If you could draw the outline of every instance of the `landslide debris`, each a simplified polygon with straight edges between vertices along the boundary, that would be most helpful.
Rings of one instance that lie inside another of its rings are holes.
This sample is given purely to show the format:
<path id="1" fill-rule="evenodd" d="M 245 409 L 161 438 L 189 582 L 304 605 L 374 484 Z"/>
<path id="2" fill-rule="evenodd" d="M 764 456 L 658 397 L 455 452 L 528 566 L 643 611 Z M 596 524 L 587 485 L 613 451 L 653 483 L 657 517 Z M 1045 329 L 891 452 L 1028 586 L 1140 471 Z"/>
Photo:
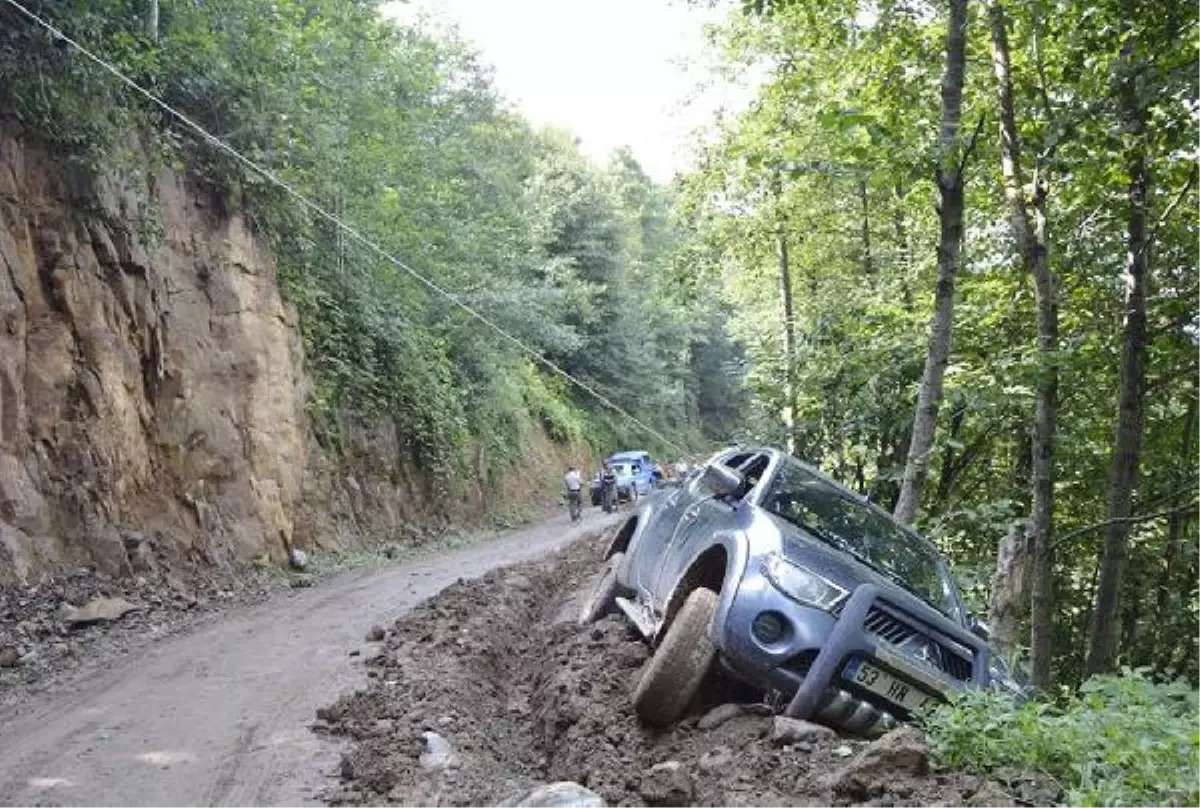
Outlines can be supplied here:
<path id="1" fill-rule="evenodd" d="M 963 805 L 983 783 L 959 772 L 931 772 L 919 732 L 904 729 L 870 744 L 806 724 L 781 722 L 762 711 L 721 704 L 746 697 L 734 686 L 714 687 L 692 714 L 667 732 L 644 729 L 632 712 L 628 691 L 650 651 L 618 616 L 584 628 L 574 622 L 583 592 L 601 568 L 602 537 L 591 537 L 544 560 L 495 571 L 477 580 L 457 582 L 387 628 L 381 653 L 368 662 L 368 686 L 319 711 L 315 729 L 350 741 L 341 765 L 341 786 L 327 797 L 332 804 L 499 805 L 552 784 L 577 784 L 599 795 L 608 805 Z M 453 757 L 452 765 L 428 767 L 431 733 Z"/>
<path id="2" fill-rule="evenodd" d="M 120 579 L 87 567 L 25 586 L 0 588 L 0 708 L 19 707 L 29 695 L 54 689 L 84 671 L 101 670 L 147 644 L 224 613 L 230 607 L 262 602 L 288 579 L 285 574 L 273 568 L 247 565 L 176 573 L 161 566 L 145 574 Z"/>

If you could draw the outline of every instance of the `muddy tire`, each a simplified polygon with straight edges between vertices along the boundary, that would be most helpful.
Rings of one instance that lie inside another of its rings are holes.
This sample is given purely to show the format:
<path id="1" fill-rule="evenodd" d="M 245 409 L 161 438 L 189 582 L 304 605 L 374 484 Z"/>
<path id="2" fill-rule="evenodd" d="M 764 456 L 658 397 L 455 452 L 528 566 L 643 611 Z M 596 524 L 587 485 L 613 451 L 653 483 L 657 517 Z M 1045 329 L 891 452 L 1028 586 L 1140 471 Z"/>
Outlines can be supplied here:
<path id="1" fill-rule="evenodd" d="M 707 588 L 699 588 L 690 593 L 669 627 L 666 635 L 640 674 L 632 696 L 634 710 L 642 721 L 650 726 L 664 727 L 679 719 L 695 697 L 712 667 L 716 652 L 709 635 L 709 629 L 717 604 L 717 594 Z"/>
<path id="2" fill-rule="evenodd" d="M 607 560 L 605 568 L 596 579 L 581 609 L 578 621 L 580 625 L 589 625 L 613 612 L 616 608 L 615 600 L 618 592 L 617 570 L 624 557 L 624 553 L 615 553 Z"/>

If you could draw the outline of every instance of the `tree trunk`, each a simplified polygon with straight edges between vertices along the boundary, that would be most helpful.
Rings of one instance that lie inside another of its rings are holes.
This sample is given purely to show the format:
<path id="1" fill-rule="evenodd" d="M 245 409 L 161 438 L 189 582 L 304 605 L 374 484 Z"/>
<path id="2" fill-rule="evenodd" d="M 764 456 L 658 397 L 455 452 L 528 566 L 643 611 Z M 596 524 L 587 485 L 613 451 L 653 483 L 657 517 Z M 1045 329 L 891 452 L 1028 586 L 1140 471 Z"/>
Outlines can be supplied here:
<path id="1" fill-rule="evenodd" d="M 952 446 L 947 445 L 942 454 L 941 470 L 939 474 L 936 495 L 936 502 L 943 508 L 948 505 L 957 467 L 955 451 Z M 956 440 L 961 432 L 965 420 L 966 408 L 966 403 L 961 401 L 953 409 L 950 420 L 950 428 L 949 437 Z"/>
<path id="2" fill-rule="evenodd" d="M 997 555 L 996 570 L 993 576 L 990 589 L 988 623 L 991 633 L 991 643 L 1001 652 L 1010 652 L 1021 646 L 1023 630 L 1029 610 L 1030 596 L 1030 540 L 1024 520 L 1012 523 L 1006 536 L 1001 540 Z"/>
<path id="3" fill-rule="evenodd" d="M 785 423 L 787 430 L 787 451 L 795 456 L 798 447 L 796 418 L 797 414 L 796 363 L 796 343 L 792 288 L 787 238 L 781 226 L 777 234 L 776 243 L 783 311 L 785 378 Z"/>
<path id="4" fill-rule="evenodd" d="M 159 38 L 159 10 L 160 12 L 159 0 L 149 0 L 149 5 L 147 14 L 146 25 L 147 34 L 151 41 L 157 43 Z"/>
<path id="5" fill-rule="evenodd" d="M 1132 142 L 1127 151 L 1128 197 L 1127 255 L 1125 269 L 1124 321 L 1119 378 L 1118 407 L 1108 499 L 1108 525 L 1106 529 L 1094 610 L 1092 615 L 1085 675 L 1109 672 L 1115 669 L 1117 656 L 1119 594 L 1127 559 L 1129 524 L 1143 436 L 1143 403 L 1146 342 L 1147 201 L 1150 180 L 1142 134 L 1144 114 L 1136 88 L 1130 40 L 1125 47 L 1120 94 L 1121 108 Z M 1128 1 L 1126 21 L 1132 25 L 1134 9 Z"/>
<path id="6" fill-rule="evenodd" d="M 949 16 L 946 45 L 946 61 L 942 84 L 942 112 L 938 146 L 939 158 L 936 177 L 941 201 L 939 209 L 940 235 L 937 256 L 937 276 L 934 310 L 903 480 L 895 511 L 896 520 L 909 525 L 913 523 L 927 475 L 951 344 L 955 282 L 961 258 L 964 208 L 963 167 L 965 150 L 959 134 L 966 60 L 967 0 L 949 0 Z"/>
<path id="7" fill-rule="evenodd" d="M 994 2 L 989 9 L 993 64 L 997 85 L 1002 171 L 1011 229 L 1025 270 L 1031 274 L 1034 283 L 1037 327 L 1037 384 L 1031 457 L 1032 463 L 1030 546 L 1032 556 L 1030 661 L 1032 684 L 1043 689 L 1050 684 L 1053 641 L 1053 554 L 1052 550 L 1054 469 L 1053 464 L 1058 380 L 1057 357 L 1058 325 L 1056 281 L 1050 269 L 1045 229 L 1046 186 L 1044 172 L 1035 169 L 1033 218 L 1026 199 L 1023 158 L 1016 120 L 1006 17 L 1002 3 Z"/>
<path id="8" fill-rule="evenodd" d="M 869 277 L 875 273 L 871 248 L 870 217 L 868 187 L 865 179 L 859 181 L 859 191 L 861 207 L 861 264 L 864 276 Z"/>

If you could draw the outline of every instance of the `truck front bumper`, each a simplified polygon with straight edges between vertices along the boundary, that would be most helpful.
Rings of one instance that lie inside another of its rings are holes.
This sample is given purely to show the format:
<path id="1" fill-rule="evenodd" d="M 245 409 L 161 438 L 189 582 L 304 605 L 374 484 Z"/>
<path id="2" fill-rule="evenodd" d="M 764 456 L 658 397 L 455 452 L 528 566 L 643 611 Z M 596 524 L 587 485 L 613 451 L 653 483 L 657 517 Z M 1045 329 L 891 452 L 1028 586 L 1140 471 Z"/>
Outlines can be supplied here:
<path id="1" fill-rule="evenodd" d="M 721 653 L 722 664 L 736 677 L 789 699 L 784 713 L 792 717 L 818 720 L 842 729 L 867 735 L 879 734 L 910 715 L 906 709 L 846 677 L 847 667 L 853 660 L 864 660 L 924 694 L 939 699 L 956 690 L 988 683 L 988 648 L 981 640 L 906 593 L 866 584 L 858 586 L 835 614 L 798 603 L 777 590 L 750 562 L 726 611 L 714 627 L 714 642 Z M 940 667 L 916 660 L 904 647 L 916 637 L 936 645 L 944 658 L 951 654 L 958 658 Z M 764 638 L 754 622 L 768 613 L 772 621 L 786 627 L 778 637 Z M 884 637 L 895 639 L 907 636 L 899 645 Z"/>

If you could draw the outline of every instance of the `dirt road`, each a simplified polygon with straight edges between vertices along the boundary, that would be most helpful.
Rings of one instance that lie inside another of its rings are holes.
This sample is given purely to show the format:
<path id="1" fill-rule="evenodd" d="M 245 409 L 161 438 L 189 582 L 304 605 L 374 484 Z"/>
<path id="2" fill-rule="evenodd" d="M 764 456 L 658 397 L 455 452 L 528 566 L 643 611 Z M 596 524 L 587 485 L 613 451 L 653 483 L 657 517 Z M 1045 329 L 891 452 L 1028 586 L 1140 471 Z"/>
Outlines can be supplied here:
<path id="1" fill-rule="evenodd" d="M 508 563 L 535 558 L 616 520 L 590 510 L 579 525 L 570 526 L 565 515 L 487 542 L 388 569 L 351 573 L 314 588 L 290 592 L 190 633 L 152 646 L 138 658 L 103 674 L 81 679 L 53 697 L 22 706 L 17 715 L 0 715 L 0 803 L 36 805 L 157 805 L 320 804 L 318 794 L 338 761 L 338 748 L 309 731 L 315 709 L 365 681 L 362 667 L 349 652 L 365 647 L 364 634 L 373 623 L 391 620 L 459 578 L 476 576 Z"/>

